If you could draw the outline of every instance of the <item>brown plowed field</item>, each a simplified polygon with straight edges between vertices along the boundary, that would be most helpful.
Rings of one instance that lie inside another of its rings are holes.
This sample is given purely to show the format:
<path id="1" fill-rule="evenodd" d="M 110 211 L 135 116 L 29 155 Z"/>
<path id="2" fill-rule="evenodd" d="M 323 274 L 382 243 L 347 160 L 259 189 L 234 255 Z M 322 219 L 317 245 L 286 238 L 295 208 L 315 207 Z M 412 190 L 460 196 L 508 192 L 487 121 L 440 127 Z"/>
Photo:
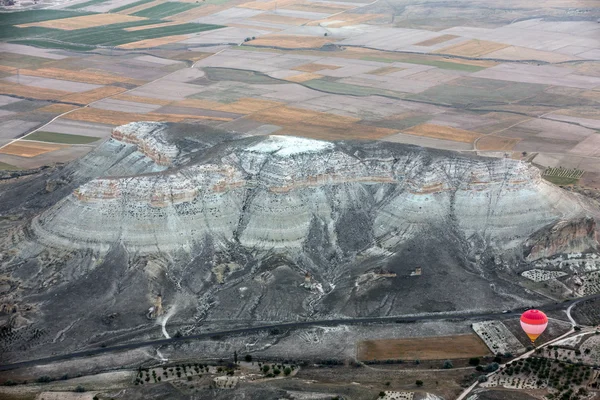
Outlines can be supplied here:
<path id="1" fill-rule="evenodd" d="M 477 141 L 477 149 L 491 151 L 491 150 L 506 151 L 512 150 L 521 139 L 517 138 L 511 138 L 496 136 L 484 136 Z"/>
<path id="2" fill-rule="evenodd" d="M 460 359 L 489 355 L 489 350 L 481 339 L 473 334 L 462 335 L 434 337 L 395 339 L 365 340 L 359 343 L 357 349 L 357 355 L 359 360 L 386 360 L 391 359 L 414 360 Z"/>
<path id="3" fill-rule="evenodd" d="M 65 146 L 53 144 L 48 144 L 37 142 L 33 142 L 21 140 L 8 145 L 1 149 L 0 152 L 2 154 L 14 155 L 22 157 L 30 158 L 35 157 L 42 154 L 61 149 L 69 146 Z"/>
<path id="4" fill-rule="evenodd" d="M 451 40 L 457 38 L 458 36 L 447 34 L 441 36 L 426 40 L 415 44 L 417 46 L 431 46 Z"/>
<path id="5" fill-rule="evenodd" d="M 52 100 L 59 99 L 72 93 L 65 91 L 41 88 L 32 86 L 19 85 L 19 84 L 6 81 L 0 81 L 0 94 L 7 95 L 11 95 L 33 99 L 46 100 Z"/>
<path id="6" fill-rule="evenodd" d="M 77 106 L 69 104 L 57 103 L 56 104 L 52 104 L 39 109 L 37 111 L 57 114 L 61 114 L 75 109 L 79 107 Z"/>
<path id="7" fill-rule="evenodd" d="M 84 105 L 88 104 L 95 101 L 121 93 L 128 89 L 114 86 L 105 86 L 103 87 L 84 92 L 71 94 L 61 99 L 66 102 L 71 102 Z"/>
<path id="8" fill-rule="evenodd" d="M 73 81 L 93 84 L 106 85 L 116 83 L 125 83 L 137 85 L 140 85 L 146 82 L 140 80 L 108 74 L 95 72 L 78 71 L 56 68 L 42 68 L 34 70 L 28 69 L 21 69 L 20 74 L 25 75 Z"/>
<path id="9" fill-rule="evenodd" d="M 293 68 L 294 70 L 306 72 L 315 72 L 326 69 L 333 70 L 341 68 L 340 66 L 315 63 L 310 63 L 308 64 L 304 64 Z"/>
<path id="10" fill-rule="evenodd" d="M 476 139 L 482 135 L 476 132 L 450 127 L 432 124 L 422 124 L 410 128 L 403 131 L 403 133 L 434 138 L 467 143 L 471 143 Z"/>
<path id="11" fill-rule="evenodd" d="M 316 74 L 312 73 L 304 73 L 296 75 L 286 78 L 287 81 L 296 82 L 303 82 L 315 79 L 318 79 L 323 77 L 323 75 Z"/>

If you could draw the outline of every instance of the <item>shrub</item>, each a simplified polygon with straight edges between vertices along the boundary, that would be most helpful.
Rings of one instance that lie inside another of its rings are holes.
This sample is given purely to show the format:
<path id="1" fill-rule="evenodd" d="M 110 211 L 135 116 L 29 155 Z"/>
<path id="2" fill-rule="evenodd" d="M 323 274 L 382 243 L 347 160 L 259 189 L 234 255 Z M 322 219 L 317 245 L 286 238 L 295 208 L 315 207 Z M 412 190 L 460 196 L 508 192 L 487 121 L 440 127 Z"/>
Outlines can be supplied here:
<path id="1" fill-rule="evenodd" d="M 284 370 L 284 375 L 286 375 L 286 376 L 290 375 L 292 371 L 290 367 L 286 367 Z"/>
<path id="2" fill-rule="evenodd" d="M 482 375 L 478 377 L 478 382 L 482 383 L 487 381 L 488 379 L 486 375 Z"/>
<path id="3" fill-rule="evenodd" d="M 53 381 L 53 379 L 51 377 L 47 376 L 42 376 L 37 379 L 37 382 L 42 383 L 47 383 Z"/>
<path id="4" fill-rule="evenodd" d="M 248 362 L 252 362 L 252 356 L 250 354 L 246 354 L 248 355 L 245 355 L 245 361 Z"/>
<path id="5" fill-rule="evenodd" d="M 278 375 L 282 372 L 277 368 L 275 368 L 274 370 L 273 368 L 273 373 L 276 375 Z"/>
<path id="6" fill-rule="evenodd" d="M 270 370 L 270 366 L 265 364 L 262 368 L 263 373 L 265 373 L 265 374 Z"/>
<path id="7" fill-rule="evenodd" d="M 385 392 L 381 391 L 379 394 L 379 397 L 385 397 Z"/>
<path id="8" fill-rule="evenodd" d="M 480 359 L 478 357 L 474 357 L 469 359 L 469 365 L 476 366 L 480 364 Z"/>
<path id="9" fill-rule="evenodd" d="M 445 369 L 449 369 L 453 368 L 453 364 L 450 360 L 446 360 L 445 362 L 444 360 L 443 367 Z"/>
<path id="10" fill-rule="evenodd" d="M 75 388 L 74 392 L 81 393 L 85 392 L 86 390 L 83 386 L 79 385 Z"/>
<path id="11" fill-rule="evenodd" d="M 424 382 L 421 380 L 416 380 L 415 384 L 419 387 L 423 386 Z"/>

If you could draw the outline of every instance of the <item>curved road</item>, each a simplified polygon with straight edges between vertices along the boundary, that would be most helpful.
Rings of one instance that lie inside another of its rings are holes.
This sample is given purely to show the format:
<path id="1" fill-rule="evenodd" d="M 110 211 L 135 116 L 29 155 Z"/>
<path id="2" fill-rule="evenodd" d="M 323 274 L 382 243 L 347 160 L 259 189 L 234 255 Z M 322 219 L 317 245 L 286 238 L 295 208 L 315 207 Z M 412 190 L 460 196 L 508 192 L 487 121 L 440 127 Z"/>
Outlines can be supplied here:
<path id="1" fill-rule="evenodd" d="M 180 337 L 173 337 L 166 339 L 149 340 L 104 347 L 99 347 L 81 351 L 9 364 L 0 365 L 0 371 L 22 368 L 59 361 L 92 356 L 100 354 L 116 352 L 150 346 L 156 346 L 167 345 L 194 340 L 253 333 L 278 329 L 294 329 L 318 326 L 326 326 L 349 325 L 381 323 L 411 323 L 419 321 L 444 320 L 469 320 L 492 319 L 505 319 L 519 316 L 524 309 L 520 308 L 501 313 L 503 312 L 441 314 L 410 316 L 384 317 L 321 320 L 280 323 L 221 331 L 215 331 Z M 600 293 L 559 303 L 552 303 L 537 307 L 542 310 L 549 311 L 571 309 L 574 304 L 586 300 L 600 298 Z"/>

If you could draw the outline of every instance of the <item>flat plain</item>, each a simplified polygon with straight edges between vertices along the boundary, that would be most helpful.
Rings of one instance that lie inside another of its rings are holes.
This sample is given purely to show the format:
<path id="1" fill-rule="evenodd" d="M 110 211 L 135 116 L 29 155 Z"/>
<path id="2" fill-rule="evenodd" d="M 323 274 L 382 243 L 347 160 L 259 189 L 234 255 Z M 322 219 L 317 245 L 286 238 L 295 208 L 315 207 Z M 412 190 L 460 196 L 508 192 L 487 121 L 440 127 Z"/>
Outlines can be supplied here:
<path id="1" fill-rule="evenodd" d="M 568 1 L 556 0 L 548 10 L 520 1 L 509 3 L 501 14 L 470 0 L 457 9 L 444 1 L 433 8 L 425 4 L 411 4 L 409 8 L 387 6 L 382 2 L 251 1 L 221 0 L 167 2 L 160 0 L 94 0 L 62 2 L 53 9 L 1 14 L 0 95 L 12 100 L 0 106 L 0 123 L 21 120 L 31 121 L 33 129 L 52 119 L 109 127 L 138 119 L 170 121 L 194 121 L 239 129 L 247 126 L 251 133 L 275 132 L 324 139 L 366 139 L 391 141 L 492 156 L 526 157 L 541 168 L 562 166 L 586 170 L 580 181 L 598 188 L 600 169 L 598 134 L 600 129 L 600 32 L 598 7 L 589 6 L 573 19 Z M 42 154 L 26 159 L 27 166 L 36 160 L 42 165 L 49 161 Z M 22 131 L 3 133 L 7 140 L 20 138 Z"/>

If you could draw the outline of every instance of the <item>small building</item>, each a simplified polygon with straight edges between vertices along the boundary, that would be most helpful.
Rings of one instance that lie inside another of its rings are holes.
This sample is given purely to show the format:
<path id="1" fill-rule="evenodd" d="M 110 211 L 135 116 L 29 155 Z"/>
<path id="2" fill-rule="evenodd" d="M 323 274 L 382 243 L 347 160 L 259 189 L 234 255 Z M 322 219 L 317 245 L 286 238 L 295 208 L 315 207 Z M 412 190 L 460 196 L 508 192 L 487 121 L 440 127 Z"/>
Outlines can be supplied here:
<path id="1" fill-rule="evenodd" d="M 414 271 L 412 272 L 411 272 L 410 276 L 421 276 L 422 272 L 422 268 L 420 267 L 416 267 Z"/>

